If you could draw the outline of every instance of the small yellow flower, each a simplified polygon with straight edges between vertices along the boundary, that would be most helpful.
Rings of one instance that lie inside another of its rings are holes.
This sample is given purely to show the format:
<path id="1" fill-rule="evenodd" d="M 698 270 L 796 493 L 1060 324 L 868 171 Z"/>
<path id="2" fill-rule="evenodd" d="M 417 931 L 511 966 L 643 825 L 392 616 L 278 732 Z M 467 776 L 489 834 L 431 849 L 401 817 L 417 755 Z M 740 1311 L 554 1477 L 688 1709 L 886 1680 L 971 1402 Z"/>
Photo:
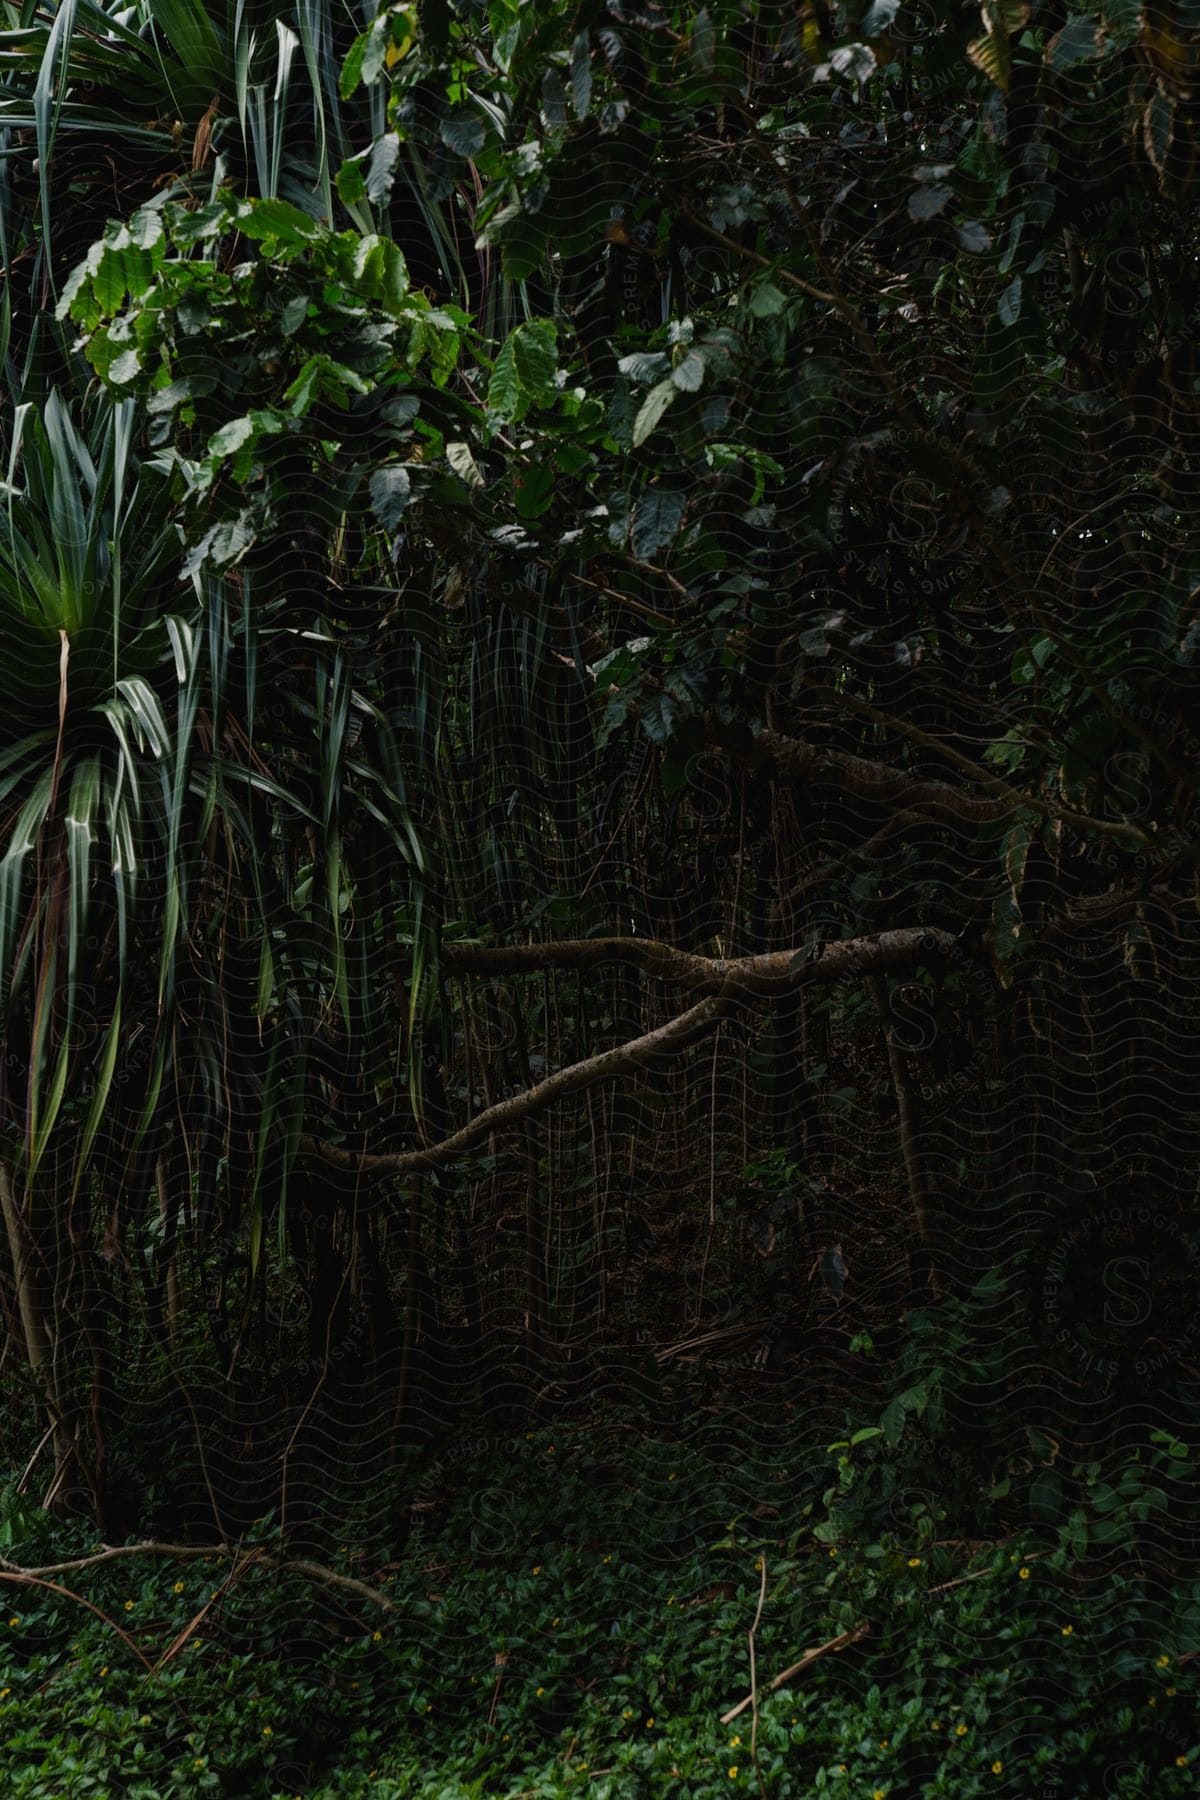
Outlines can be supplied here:
<path id="1" fill-rule="evenodd" d="M 552 1444 L 547 1447 L 547 1454 L 555 1454 L 555 1446 Z"/>
<path id="2" fill-rule="evenodd" d="M 873 1792 L 872 1800 L 886 1800 L 886 1790 L 877 1787 Z"/>
<path id="3" fill-rule="evenodd" d="M 560 1622 L 560 1617 L 555 1617 L 551 1622 L 551 1627 L 553 1628 L 558 1626 Z"/>
<path id="4" fill-rule="evenodd" d="M 1027 1566 L 1022 1566 L 1018 1571 L 1019 1578 L 1022 1580 L 1029 1580 L 1031 1571 Z"/>
<path id="5" fill-rule="evenodd" d="M 150 1715 L 141 1715 L 138 1721 L 139 1725 L 147 1725 L 151 1723 Z"/>
<path id="6" fill-rule="evenodd" d="M 735 1748 L 739 1747 L 741 1742 L 740 1735 L 736 1735 L 730 1739 L 730 1747 Z"/>
<path id="7" fill-rule="evenodd" d="M 1170 1655 L 1163 1653 L 1157 1660 L 1156 1666 L 1160 1668 L 1164 1668 L 1168 1666 L 1170 1662 Z"/>
<path id="8" fill-rule="evenodd" d="M 837 1555 L 837 1551 L 836 1547 L 829 1547 L 829 1554 L 831 1558 L 835 1558 Z"/>
<path id="9" fill-rule="evenodd" d="M 1002 1773 L 1003 1767 L 1002 1761 L 996 1759 L 991 1766 L 992 1773 L 998 1775 Z"/>
<path id="10" fill-rule="evenodd" d="M 263 1728 L 262 1736 L 269 1737 L 273 1735 L 273 1729 L 268 1725 Z"/>
<path id="11" fill-rule="evenodd" d="M 1148 1699 L 1147 1703 L 1149 1707 L 1154 1708 L 1157 1704 L 1157 1697 L 1152 1695 Z"/>
<path id="12" fill-rule="evenodd" d="M 108 1666 L 104 1665 L 99 1672 L 100 1678 L 106 1677 L 108 1672 Z"/>
<path id="13" fill-rule="evenodd" d="M 955 1735 L 959 1737 L 967 1735 L 969 1727 L 964 1723 L 959 1723 L 955 1729 Z"/>
<path id="14" fill-rule="evenodd" d="M 885 1738 L 880 1741 L 880 1749 L 886 1749 L 889 1747 L 889 1738 Z"/>
<path id="15" fill-rule="evenodd" d="M 1073 1634 L 1073 1625 L 1067 1625 L 1061 1628 L 1061 1633 L 1065 1638 Z"/>
<path id="16" fill-rule="evenodd" d="M 194 1758 L 194 1767 L 197 1769 L 203 1769 L 205 1762 L 205 1758 Z"/>
<path id="17" fill-rule="evenodd" d="M 541 1697 L 544 1695 L 545 1691 L 544 1687 L 538 1687 L 536 1691 L 536 1696 Z"/>
<path id="18" fill-rule="evenodd" d="M 942 1722 L 936 1719 L 931 1722 L 931 1730 L 938 1731 L 942 1729 Z"/>
<path id="19" fill-rule="evenodd" d="M 382 1641 L 382 1634 L 379 1630 L 372 1633 L 372 1642 L 378 1642 Z"/>
<path id="20" fill-rule="evenodd" d="M 1164 1689 L 1166 1698 L 1176 1697 L 1177 1689 L 1173 1686 Z"/>
<path id="21" fill-rule="evenodd" d="M 727 1772 L 730 1779 L 736 1779 L 738 1775 L 738 1765 L 732 1765 Z"/>
<path id="22" fill-rule="evenodd" d="M 668 1481 L 674 1481 L 676 1478 L 676 1471 L 671 1471 L 668 1476 Z"/>
<path id="23" fill-rule="evenodd" d="M 5 1699 L 12 1690 L 8 1687 L 4 1687 L 0 1692 L 0 1700 Z"/>
<path id="24" fill-rule="evenodd" d="M 622 1716 L 627 1720 L 633 1717 L 632 1709 L 625 1709 Z"/>
<path id="25" fill-rule="evenodd" d="M 1175 1766 L 1182 1768 L 1188 1766 L 1188 1760 L 1186 1755 L 1182 1755 L 1177 1756 Z"/>
<path id="26" fill-rule="evenodd" d="M 131 1600 L 127 1600 L 124 1604 L 124 1610 L 128 1612 L 132 1611 L 134 1607 L 134 1602 Z"/>
<path id="27" fill-rule="evenodd" d="M 181 1594 L 184 1590 L 184 1585 L 182 1581 L 178 1581 L 174 1584 L 173 1591 L 176 1594 Z"/>
<path id="28" fill-rule="evenodd" d="M 654 1718 L 652 1716 L 646 1719 L 646 1729 L 651 1729 L 654 1724 Z"/>
<path id="29" fill-rule="evenodd" d="M 10 1627 L 15 1627 L 20 1624 L 20 1619 L 19 1615 L 12 1615 L 8 1622 Z"/>
<path id="30" fill-rule="evenodd" d="M 606 1564 L 610 1564 L 612 1560 L 611 1554 L 605 1555 L 602 1559 L 602 1563 Z"/>
<path id="31" fill-rule="evenodd" d="M 533 1575 L 538 1576 L 541 1572 L 541 1565 L 535 1565 L 532 1570 Z"/>
<path id="32" fill-rule="evenodd" d="M 919 1557 L 911 1557 L 907 1559 L 908 1561 L 908 1565 L 911 1569 L 920 1566 L 921 1560 Z"/>

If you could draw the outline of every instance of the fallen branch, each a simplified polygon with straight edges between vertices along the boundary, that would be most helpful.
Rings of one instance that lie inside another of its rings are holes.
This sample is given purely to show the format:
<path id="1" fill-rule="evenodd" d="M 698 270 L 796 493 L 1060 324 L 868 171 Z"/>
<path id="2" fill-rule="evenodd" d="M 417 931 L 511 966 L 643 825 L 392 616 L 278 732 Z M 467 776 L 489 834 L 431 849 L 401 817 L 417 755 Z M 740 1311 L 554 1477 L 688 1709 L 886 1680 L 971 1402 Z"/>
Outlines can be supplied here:
<path id="1" fill-rule="evenodd" d="M 793 1677 L 805 1671 L 811 1664 L 828 1653 L 840 1651 L 868 1635 L 872 1627 L 869 1620 L 821 1645 L 812 1648 L 804 1653 L 800 1660 L 776 1676 L 769 1684 L 768 1691 L 773 1692 Z M 727 1725 L 755 1703 L 755 1692 L 752 1693 L 721 1717 L 721 1725 Z"/>
<path id="2" fill-rule="evenodd" d="M 88 1556 L 35 1569 L 24 1569 L 0 1556 L 0 1578 L 37 1580 L 46 1576 L 94 1566 L 123 1557 L 159 1555 L 179 1560 L 239 1558 L 240 1552 L 227 1544 L 192 1546 L 152 1541 L 133 1545 L 105 1548 Z M 351 1592 L 389 1612 L 401 1611 L 398 1605 L 362 1581 L 305 1559 L 289 1558 L 257 1547 L 243 1559 L 230 1578 L 234 1579 L 253 1561 L 257 1566 L 279 1573 L 295 1573 L 317 1582 Z"/>
<path id="3" fill-rule="evenodd" d="M 117 1635 L 142 1665 L 148 1677 L 153 1677 L 156 1671 L 130 1635 L 113 1619 L 86 1597 L 55 1582 L 25 1571 L 17 1571 L 6 1566 L 0 1573 L 0 1581 L 45 1589 L 77 1603 L 95 1615 Z M 171 1700 L 189 1726 L 194 1730 L 198 1729 L 197 1722 L 176 1694 L 170 1694 Z"/>

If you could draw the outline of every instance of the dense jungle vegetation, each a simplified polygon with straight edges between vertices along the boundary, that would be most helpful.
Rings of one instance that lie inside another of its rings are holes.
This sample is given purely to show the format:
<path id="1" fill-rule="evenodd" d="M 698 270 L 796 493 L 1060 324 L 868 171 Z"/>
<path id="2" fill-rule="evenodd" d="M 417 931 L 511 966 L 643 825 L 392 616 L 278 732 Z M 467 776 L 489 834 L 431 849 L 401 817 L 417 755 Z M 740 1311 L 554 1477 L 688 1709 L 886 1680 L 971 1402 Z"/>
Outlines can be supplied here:
<path id="1" fill-rule="evenodd" d="M 5 0 L 0 50 L 0 1791 L 7 1799 L 558 1796 L 1169 1797 L 1200 1792 L 1200 1207 L 1200 533 L 1200 7 L 1195 0 L 582 0 Z"/>

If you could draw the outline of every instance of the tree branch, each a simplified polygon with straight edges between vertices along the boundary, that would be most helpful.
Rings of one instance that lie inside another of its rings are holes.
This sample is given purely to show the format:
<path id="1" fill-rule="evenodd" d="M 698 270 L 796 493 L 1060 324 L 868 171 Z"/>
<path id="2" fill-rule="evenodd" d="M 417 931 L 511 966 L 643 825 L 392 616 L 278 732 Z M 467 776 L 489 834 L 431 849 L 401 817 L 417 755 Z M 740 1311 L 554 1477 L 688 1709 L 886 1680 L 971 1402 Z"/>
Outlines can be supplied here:
<path id="1" fill-rule="evenodd" d="M 685 1012 L 637 1038 L 564 1068 L 528 1089 L 486 1108 L 466 1125 L 438 1143 L 409 1151 L 369 1154 L 334 1146 L 308 1135 L 300 1137 L 300 1150 L 337 1167 L 366 1174 L 413 1174 L 449 1163 L 489 1136 L 545 1109 L 558 1099 L 614 1077 L 635 1073 L 663 1054 L 680 1050 L 714 1027 L 740 1000 L 772 998 L 801 980 L 825 984 L 909 963 L 923 950 L 947 953 L 955 941 L 950 933 L 922 928 L 906 928 L 828 945 L 808 961 L 795 949 L 731 959 L 705 959 L 646 940 L 647 961 L 657 972 L 666 969 L 718 990 Z M 454 968 L 484 973 L 533 972 L 549 968 L 588 968 L 608 954 L 638 962 L 640 953 L 629 952 L 641 940 L 616 938 L 551 944 L 456 950 Z"/>

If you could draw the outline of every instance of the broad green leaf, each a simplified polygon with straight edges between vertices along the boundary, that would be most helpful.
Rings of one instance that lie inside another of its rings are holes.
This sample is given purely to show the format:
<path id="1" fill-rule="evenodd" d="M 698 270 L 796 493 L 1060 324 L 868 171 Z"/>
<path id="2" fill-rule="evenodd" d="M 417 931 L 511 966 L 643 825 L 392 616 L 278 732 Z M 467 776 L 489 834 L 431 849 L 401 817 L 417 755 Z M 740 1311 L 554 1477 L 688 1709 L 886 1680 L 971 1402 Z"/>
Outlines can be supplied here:
<path id="1" fill-rule="evenodd" d="M 409 504 L 411 496 L 411 482 L 408 470 L 401 465 L 389 465 L 374 472 L 370 477 L 369 488 L 372 507 L 376 517 L 385 530 L 394 530 L 399 524 Z"/>
<path id="2" fill-rule="evenodd" d="M 997 315 L 1004 325 L 1010 326 L 1015 324 L 1020 314 L 1022 295 L 1022 277 L 1018 273 L 1002 292 L 997 304 Z"/>
<path id="3" fill-rule="evenodd" d="M 672 367 L 670 379 L 675 388 L 683 392 L 697 392 L 702 387 L 706 371 L 706 364 L 703 356 L 698 350 L 689 350 L 681 360 Z"/>
<path id="4" fill-rule="evenodd" d="M 209 456 L 224 456 L 236 450 L 254 435 L 254 423 L 248 415 L 230 421 L 216 432 L 209 441 L 208 452 Z"/>
<path id="5" fill-rule="evenodd" d="M 540 319 L 525 322 L 518 327 L 512 336 L 517 372 L 523 389 L 534 400 L 543 401 L 554 396 L 557 364 L 556 328 L 552 320 Z"/>
<path id="6" fill-rule="evenodd" d="M 516 420 L 521 416 L 523 396 L 517 365 L 514 333 L 510 335 L 496 357 L 489 381 L 487 396 L 487 409 L 500 421 Z"/>
<path id="7" fill-rule="evenodd" d="M 786 304 L 786 296 L 772 281 L 766 279 L 755 284 L 750 292 L 747 303 L 748 309 L 753 316 L 763 318 L 776 316 L 782 312 Z"/>
<path id="8" fill-rule="evenodd" d="M 484 147 L 487 138 L 486 127 L 475 111 L 464 110 L 442 123 L 439 134 L 443 143 L 457 155 L 470 159 L 477 157 Z"/>
<path id="9" fill-rule="evenodd" d="M 653 388 L 640 408 L 634 421 L 632 436 L 633 447 L 638 447 L 648 439 L 660 422 L 665 413 L 680 392 L 669 376 Z"/>
<path id="10" fill-rule="evenodd" d="M 572 101 L 576 117 L 580 120 L 585 119 L 590 109 L 592 94 L 592 76 L 589 31 L 583 30 L 576 35 L 572 46 L 571 75 Z"/>
<path id="11" fill-rule="evenodd" d="M 655 486 L 647 490 L 639 499 L 634 511 L 631 529 L 631 549 L 640 560 L 649 561 L 674 540 L 682 520 L 686 499 L 683 491 Z"/>
<path id="12" fill-rule="evenodd" d="M 484 478 L 476 463 L 469 445 L 462 441 L 449 441 L 446 446 L 446 459 L 452 471 L 471 488 L 478 488 L 484 485 Z"/>

